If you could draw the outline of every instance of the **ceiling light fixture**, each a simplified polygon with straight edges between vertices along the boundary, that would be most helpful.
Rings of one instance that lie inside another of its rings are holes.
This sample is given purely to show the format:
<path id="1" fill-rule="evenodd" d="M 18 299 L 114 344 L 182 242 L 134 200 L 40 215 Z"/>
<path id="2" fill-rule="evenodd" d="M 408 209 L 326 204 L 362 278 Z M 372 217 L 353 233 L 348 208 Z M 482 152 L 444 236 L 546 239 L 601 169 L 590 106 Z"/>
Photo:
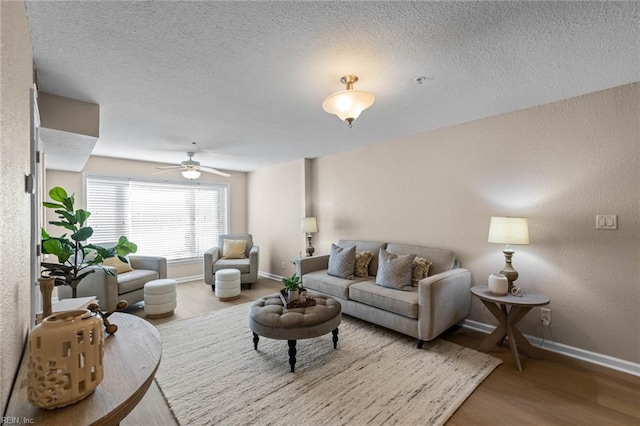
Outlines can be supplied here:
<path id="1" fill-rule="evenodd" d="M 346 85 L 346 89 L 332 94 L 325 99 L 322 104 L 323 109 L 328 113 L 337 115 L 340 119 L 348 122 L 348 127 L 351 128 L 354 120 L 358 118 L 362 111 L 370 107 L 374 103 L 375 98 L 372 94 L 365 91 L 357 90 L 353 90 L 353 84 L 358 81 L 358 77 L 354 75 L 346 75 L 341 78 L 341 82 Z"/>
<path id="2" fill-rule="evenodd" d="M 184 178 L 192 180 L 200 178 L 201 172 L 192 167 L 187 166 L 187 169 L 182 171 L 181 173 Z"/>

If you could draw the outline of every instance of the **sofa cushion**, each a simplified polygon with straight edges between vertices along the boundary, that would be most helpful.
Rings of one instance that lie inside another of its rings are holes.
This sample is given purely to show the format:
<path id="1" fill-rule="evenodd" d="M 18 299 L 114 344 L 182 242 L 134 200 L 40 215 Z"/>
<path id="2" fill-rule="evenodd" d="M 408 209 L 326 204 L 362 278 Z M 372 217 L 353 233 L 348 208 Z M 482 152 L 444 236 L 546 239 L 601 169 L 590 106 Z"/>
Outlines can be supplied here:
<path id="1" fill-rule="evenodd" d="M 365 277 L 369 275 L 368 271 L 368 267 L 370 263 L 373 256 L 371 252 L 366 250 L 362 251 L 356 250 L 355 262 L 354 269 L 354 275 L 360 277 Z"/>
<path id="2" fill-rule="evenodd" d="M 354 279 L 354 273 L 355 255 L 356 247 L 354 246 L 347 248 L 340 247 L 334 244 L 331 245 L 328 267 L 328 274 L 336 277 L 350 279 L 350 280 Z"/>
<path id="3" fill-rule="evenodd" d="M 399 290 L 411 290 L 412 270 L 413 261 L 416 256 L 412 254 L 399 255 L 395 253 L 392 253 L 380 248 L 378 273 L 375 280 L 376 284 L 381 286 Z"/>
<path id="4" fill-rule="evenodd" d="M 250 258 L 244 258 L 242 259 L 220 259 L 215 262 L 213 266 L 214 275 L 217 270 L 225 269 L 231 269 L 229 268 L 238 269 L 242 273 L 250 273 Z"/>
<path id="5" fill-rule="evenodd" d="M 355 301 L 401 315 L 406 317 L 418 319 L 418 289 L 412 286 L 411 291 L 401 291 L 379 286 L 372 280 L 371 280 L 356 283 L 348 287 L 349 293 L 349 298 Z"/>
<path id="6" fill-rule="evenodd" d="M 431 262 L 427 259 L 420 257 L 415 257 L 413 261 L 412 268 L 412 285 L 417 286 L 419 281 L 427 277 Z"/>
<path id="7" fill-rule="evenodd" d="M 429 259 L 432 263 L 429 270 L 429 276 L 441 273 L 457 267 L 456 257 L 452 251 L 411 245 L 389 243 L 387 246 L 386 250 L 400 255 L 405 254 L 414 254 L 419 257 Z"/>
<path id="8" fill-rule="evenodd" d="M 349 295 L 348 287 L 356 283 L 367 280 L 371 280 L 371 277 L 356 277 L 352 280 L 332 276 L 327 273 L 327 269 L 305 273 L 302 278 L 303 286 L 307 289 L 318 291 L 328 295 L 343 299 L 348 299 Z"/>
<path id="9" fill-rule="evenodd" d="M 148 282 L 159 278 L 158 271 L 138 269 L 128 272 L 117 275 L 118 289 L 118 293 L 122 294 L 141 289 Z"/>
<path id="10" fill-rule="evenodd" d="M 355 240 L 341 240 L 338 242 L 338 246 L 343 247 L 349 247 L 355 245 L 357 250 L 362 251 L 370 251 L 372 254 L 372 259 L 369 265 L 368 271 L 368 276 L 374 276 L 377 274 L 378 266 L 378 258 L 379 250 L 386 247 L 386 243 L 380 242 L 361 241 Z"/>

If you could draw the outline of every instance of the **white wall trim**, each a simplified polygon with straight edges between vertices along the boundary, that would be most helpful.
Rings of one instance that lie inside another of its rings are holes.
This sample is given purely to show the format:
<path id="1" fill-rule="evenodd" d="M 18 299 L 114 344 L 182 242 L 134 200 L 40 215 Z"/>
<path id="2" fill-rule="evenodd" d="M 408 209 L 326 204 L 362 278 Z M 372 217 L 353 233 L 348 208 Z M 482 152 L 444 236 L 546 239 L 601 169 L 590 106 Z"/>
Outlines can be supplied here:
<path id="1" fill-rule="evenodd" d="M 191 281 L 204 280 L 204 274 L 202 274 L 198 275 L 186 276 L 177 278 L 173 278 L 171 279 L 175 279 L 177 283 L 182 283 Z"/>
<path id="2" fill-rule="evenodd" d="M 278 281 L 281 281 L 284 277 L 266 272 L 262 271 L 258 271 L 258 274 L 259 276 L 271 279 Z"/>
<path id="3" fill-rule="evenodd" d="M 597 353 L 548 340 L 544 340 L 535 336 L 525 335 L 526 337 L 534 346 L 572 358 L 577 359 L 640 377 L 640 364 L 631 362 L 606 355 Z M 471 329 L 485 333 L 491 333 L 495 328 L 495 326 L 471 320 L 465 319 L 458 325 Z"/>

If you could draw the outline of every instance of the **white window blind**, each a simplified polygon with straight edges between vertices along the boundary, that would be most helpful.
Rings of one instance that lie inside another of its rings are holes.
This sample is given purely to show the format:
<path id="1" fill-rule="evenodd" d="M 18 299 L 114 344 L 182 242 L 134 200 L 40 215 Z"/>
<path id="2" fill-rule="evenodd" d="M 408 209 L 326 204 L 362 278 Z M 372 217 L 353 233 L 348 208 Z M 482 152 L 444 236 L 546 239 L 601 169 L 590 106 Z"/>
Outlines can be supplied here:
<path id="1" fill-rule="evenodd" d="M 110 177 L 87 175 L 85 181 L 87 210 L 92 213 L 87 223 L 95 230 L 90 242 L 100 244 L 116 241 L 123 234 L 138 246 L 137 254 L 163 256 L 171 261 L 200 259 L 205 251 L 217 243 L 219 235 L 227 233 L 229 228 L 228 213 L 228 185 L 198 183 L 200 184 L 141 180 L 130 178 Z"/>

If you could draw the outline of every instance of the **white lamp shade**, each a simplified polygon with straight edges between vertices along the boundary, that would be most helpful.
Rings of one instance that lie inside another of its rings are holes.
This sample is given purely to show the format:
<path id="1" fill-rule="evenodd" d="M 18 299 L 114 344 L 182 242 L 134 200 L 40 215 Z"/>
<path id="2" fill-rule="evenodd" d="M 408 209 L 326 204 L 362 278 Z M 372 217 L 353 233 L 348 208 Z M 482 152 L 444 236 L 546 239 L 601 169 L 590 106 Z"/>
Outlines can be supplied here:
<path id="1" fill-rule="evenodd" d="M 503 217 L 491 217 L 489 233 L 488 238 L 488 242 L 494 243 L 511 244 L 529 244 L 529 239 L 528 222 L 527 218 Z"/>
<path id="2" fill-rule="evenodd" d="M 329 96 L 323 101 L 322 106 L 326 112 L 337 115 L 342 120 L 352 119 L 354 120 L 358 118 L 361 112 L 370 107 L 375 102 L 375 97 L 371 94 L 365 91 L 357 90 L 344 90 L 335 93 Z"/>
<path id="3" fill-rule="evenodd" d="M 305 217 L 300 220 L 300 231 L 304 233 L 317 233 L 318 231 L 318 227 L 316 217 Z"/>
<path id="4" fill-rule="evenodd" d="M 191 179 L 191 180 L 199 178 L 201 174 L 201 172 L 197 170 L 190 168 L 181 172 L 183 177 L 187 179 Z"/>

